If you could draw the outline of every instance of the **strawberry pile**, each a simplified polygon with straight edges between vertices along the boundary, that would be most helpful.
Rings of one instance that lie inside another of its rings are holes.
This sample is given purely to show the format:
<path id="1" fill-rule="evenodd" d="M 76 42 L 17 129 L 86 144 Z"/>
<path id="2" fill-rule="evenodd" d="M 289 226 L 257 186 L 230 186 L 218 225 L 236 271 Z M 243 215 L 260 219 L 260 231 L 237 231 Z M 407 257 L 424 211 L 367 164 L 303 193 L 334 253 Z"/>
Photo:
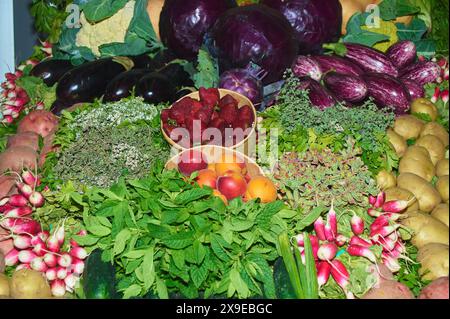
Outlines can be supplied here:
<path id="1" fill-rule="evenodd" d="M 170 109 L 166 109 L 161 112 L 161 119 L 163 124 L 163 128 L 167 135 L 175 142 L 184 148 L 188 148 L 193 146 L 209 144 L 225 146 L 232 146 L 240 142 L 248 136 L 255 120 L 252 108 L 248 104 L 238 108 L 239 102 L 232 96 L 228 94 L 220 98 L 220 93 L 218 89 L 214 88 L 206 89 L 200 87 L 200 101 L 196 100 L 190 97 L 186 97 L 175 103 Z"/>

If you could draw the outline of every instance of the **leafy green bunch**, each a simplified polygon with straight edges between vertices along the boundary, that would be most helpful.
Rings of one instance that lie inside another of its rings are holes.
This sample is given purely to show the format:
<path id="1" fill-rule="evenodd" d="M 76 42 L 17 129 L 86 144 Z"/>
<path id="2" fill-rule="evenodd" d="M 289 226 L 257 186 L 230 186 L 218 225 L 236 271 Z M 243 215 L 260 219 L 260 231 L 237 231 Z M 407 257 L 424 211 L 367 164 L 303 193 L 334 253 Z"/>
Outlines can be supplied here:
<path id="1" fill-rule="evenodd" d="M 31 14 L 35 20 L 34 25 L 37 31 L 48 36 L 48 40 L 52 43 L 56 43 L 58 40 L 62 29 L 63 23 L 68 15 L 66 11 L 66 7 L 74 1 L 72 0 L 33 0 L 30 9 Z"/>

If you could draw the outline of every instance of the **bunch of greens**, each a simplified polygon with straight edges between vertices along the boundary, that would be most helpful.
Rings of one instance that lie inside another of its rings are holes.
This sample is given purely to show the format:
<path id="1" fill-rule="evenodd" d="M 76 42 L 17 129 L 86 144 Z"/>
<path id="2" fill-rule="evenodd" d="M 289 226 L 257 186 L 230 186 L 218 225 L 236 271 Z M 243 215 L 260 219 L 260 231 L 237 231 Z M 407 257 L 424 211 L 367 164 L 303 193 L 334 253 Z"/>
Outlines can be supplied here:
<path id="1" fill-rule="evenodd" d="M 118 284 L 117 289 L 122 292 L 124 298 L 140 296 L 156 295 L 160 298 L 166 298 L 173 293 L 178 293 L 187 298 L 222 296 L 244 298 L 255 296 L 275 297 L 273 274 L 270 263 L 280 256 L 277 250 L 278 236 L 284 232 L 288 232 L 290 223 L 299 215 L 295 212 L 287 209 L 281 201 L 263 205 L 255 201 L 244 202 L 240 199 L 235 199 L 226 206 L 219 197 L 212 196 L 212 190 L 192 185 L 191 180 L 185 180 L 176 170 L 166 171 L 157 164 L 146 178 L 125 182 L 122 178 L 119 183 L 108 189 L 93 188 L 77 198 L 79 211 L 83 213 L 83 225 L 88 232 L 88 236 L 74 236 L 74 239 L 90 251 L 99 248 L 104 251 L 102 258 L 116 264 Z"/>
<path id="2" fill-rule="evenodd" d="M 34 26 L 37 31 L 48 36 L 48 40 L 52 43 L 56 43 L 59 38 L 63 24 L 68 14 L 66 11 L 67 6 L 71 4 L 74 0 L 33 0 L 30 9 L 31 14 L 35 20 Z"/>
<path id="3" fill-rule="evenodd" d="M 377 194 L 376 184 L 367 168 L 359 157 L 359 153 L 357 149 L 350 147 L 342 152 L 334 153 L 329 149 L 319 150 L 310 150 L 304 153 L 289 152 L 284 154 L 280 159 L 274 171 L 274 178 L 280 191 L 284 194 L 290 206 L 295 209 L 302 208 L 305 214 L 309 214 L 314 207 L 323 206 L 328 207 L 333 200 L 336 208 L 352 206 L 366 207 L 368 194 Z"/>

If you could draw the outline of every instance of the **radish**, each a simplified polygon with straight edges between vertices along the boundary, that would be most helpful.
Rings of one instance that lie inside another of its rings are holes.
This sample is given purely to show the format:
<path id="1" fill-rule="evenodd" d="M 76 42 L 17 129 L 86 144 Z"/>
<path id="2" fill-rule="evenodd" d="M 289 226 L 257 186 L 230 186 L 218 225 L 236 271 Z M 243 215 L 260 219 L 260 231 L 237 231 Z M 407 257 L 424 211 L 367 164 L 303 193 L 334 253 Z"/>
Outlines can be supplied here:
<path id="1" fill-rule="evenodd" d="M 34 176 L 29 170 L 24 170 L 21 176 L 24 182 L 28 185 L 34 188 L 37 184 L 38 187 L 40 184 L 39 179 Z"/>
<path id="2" fill-rule="evenodd" d="M 359 245 L 365 247 L 372 247 L 372 243 L 371 243 L 360 237 L 356 236 L 352 236 L 349 243 L 351 245 Z"/>
<path id="3" fill-rule="evenodd" d="M 0 207 L 0 213 L 3 213 L 11 210 L 15 208 L 15 207 L 9 204 L 5 204 L 1 206 Z"/>
<path id="4" fill-rule="evenodd" d="M 348 238 L 341 234 L 338 234 L 336 237 L 336 243 L 338 247 L 342 247 L 343 246 L 348 242 Z"/>
<path id="5" fill-rule="evenodd" d="M 364 222 L 362 218 L 358 216 L 354 213 L 352 218 L 350 222 L 352 231 L 356 236 L 361 235 L 364 231 Z"/>
<path id="6" fill-rule="evenodd" d="M 436 103 L 438 101 L 440 94 L 440 88 L 438 87 L 436 87 L 433 95 L 430 100 L 431 100 L 432 103 Z"/>
<path id="7" fill-rule="evenodd" d="M 53 296 L 58 297 L 62 297 L 64 296 L 66 292 L 66 288 L 64 280 L 59 279 L 55 279 L 51 284 L 51 291 Z"/>
<path id="8" fill-rule="evenodd" d="M 353 297 L 352 293 L 347 291 L 347 287 L 349 283 L 349 274 L 344 264 L 338 260 L 333 260 L 331 264 L 331 274 L 334 279 L 339 286 L 343 289 L 349 299 Z"/>
<path id="9" fill-rule="evenodd" d="M 69 242 L 70 246 L 73 247 L 79 247 L 78 243 L 73 239 L 70 239 Z M 299 243 L 296 239 L 296 245 L 299 245 Z M 297 236 L 293 237 L 293 238 L 297 238 L 295 237 Z"/>
<path id="10" fill-rule="evenodd" d="M 81 275 L 83 273 L 85 265 L 84 261 L 80 260 L 81 259 L 74 258 L 72 262 L 72 264 L 70 268 L 73 273 Z M 303 251 L 299 252 L 302 253 L 302 252 Z"/>
<path id="11" fill-rule="evenodd" d="M 320 246 L 318 250 L 318 258 L 323 261 L 330 261 L 335 258 L 336 254 L 338 250 L 337 246 L 333 243 L 325 243 Z"/>
<path id="12" fill-rule="evenodd" d="M 57 267 L 56 270 L 57 278 L 59 279 L 63 279 L 61 280 L 65 279 L 68 273 L 66 268 L 61 267 Z"/>
<path id="13" fill-rule="evenodd" d="M 23 250 L 19 252 L 18 257 L 18 258 L 21 263 L 25 263 L 27 264 L 32 262 L 37 256 L 32 250 Z"/>
<path id="14" fill-rule="evenodd" d="M 332 242 L 335 240 L 331 226 L 327 223 L 324 228 L 325 232 L 326 240 Z"/>
<path id="15" fill-rule="evenodd" d="M 377 195 L 376 200 L 376 201 L 374 205 L 374 208 L 381 208 L 385 201 L 385 193 L 383 192 L 381 192 Z"/>
<path id="16" fill-rule="evenodd" d="M 81 230 L 76 234 L 79 236 L 86 236 L 87 235 L 87 231 L 85 230 Z"/>
<path id="17" fill-rule="evenodd" d="M 397 241 L 393 240 L 388 237 L 380 237 L 378 241 L 378 243 L 385 249 L 383 250 L 391 251 L 394 249 Z"/>
<path id="18" fill-rule="evenodd" d="M 410 202 L 409 201 L 401 200 L 395 200 L 393 201 L 389 201 L 384 203 L 382 207 L 382 210 L 389 213 L 399 213 L 403 211 L 408 208 Z"/>
<path id="19" fill-rule="evenodd" d="M 15 266 L 19 261 L 18 254 L 19 256 L 19 251 L 13 248 L 5 255 L 5 265 L 8 266 Z"/>
<path id="20" fill-rule="evenodd" d="M 18 271 L 24 269 L 31 269 L 31 266 L 28 264 L 20 264 L 20 265 L 16 267 L 15 271 Z"/>
<path id="21" fill-rule="evenodd" d="M 14 205 L 12 206 L 20 207 L 27 206 L 28 204 L 28 200 L 24 196 L 19 194 L 14 194 L 16 195 L 11 195 L 9 199 L 9 204 Z"/>
<path id="22" fill-rule="evenodd" d="M 54 235 L 57 240 L 59 244 L 59 245 L 63 245 L 65 238 L 65 232 L 64 223 L 63 225 L 59 227 L 55 230 Z"/>
<path id="23" fill-rule="evenodd" d="M 49 268 L 45 273 L 45 275 L 47 279 L 47 280 L 52 281 L 56 279 L 57 277 L 57 270 L 54 268 Z"/>
<path id="24" fill-rule="evenodd" d="M 318 255 L 319 243 L 320 245 L 318 237 L 313 235 L 309 235 L 310 240 L 312 249 L 312 252 L 315 259 L 317 259 L 318 257 L 317 253 Z M 86 255 L 87 257 L 87 252 Z"/>
<path id="25" fill-rule="evenodd" d="M 10 198 L 8 197 L 6 197 L 0 200 L 0 207 L 5 205 L 9 202 Z"/>
<path id="26" fill-rule="evenodd" d="M 382 227 L 390 225 L 389 224 L 389 220 L 386 215 L 381 215 L 374 220 L 370 226 L 370 230 L 373 231 L 377 229 Z"/>
<path id="27" fill-rule="evenodd" d="M 31 245 L 33 245 L 34 246 L 44 242 L 41 238 L 41 236 L 40 238 L 38 233 L 37 235 L 33 236 L 30 241 Z"/>
<path id="28" fill-rule="evenodd" d="M 299 234 L 293 237 L 294 240 L 295 238 L 296 245 L 299 247 L 303 247 L 304 245 L 304 238 L 303 234 Z M 78 244 L 77 245 L 78 247 Z"/>
<path id="29" fill-rule="evenodd" d="M 381 213 L 375 209 L 373 208 L 369 208 L 368 211 L 367 210 L 369 216 L 374 217 L 378 217 L 382 215 L 382 213 Z"/>
<path id="30" fill-rule="evenodd" d="M 50 236 L 49 236 L 46 242 L 47 246 L 49 250 L 49 251 L 54 252 L 56 253 L 60 251 L 60 245 L 58 240 L 54 234 Z"/>
<path id="31" fill-rule="evenodd" d="M 330 225 L 333 237 L 334 238 L 335 238 L 338 232 L 337 227 L 337 218 L 336 213 L 334 209 L 334 205 L 333 200 L 331 206 L 331 207 L 328 213 L 327 218 L 327 224 L 329 224 Z"/>
<path id="32" fill-rule="evenodd" d="M 375 196 L 369 195 L 369 196 L 368 200 L 370 205 L 373 206 L 375 205 L 376 201 L 377 198 Z"/>
<path id="33" fill-rule="evenodd" d="M 36 258 L 35 258 L 31 261 L 30 265 L 32 269 L 37 271 L 45 273 L 47 271 L 48 267 L 45 262 L 44 262 L 42 258 L 38 257 Z"/>
<path id="34" fill-rule="evenodd" d="M 63 253 L 62 255 L 57 258 L 57 263 L 62 267 L 66 267 L 64 268 L 70 267 L 70 266 L 72 262 L 72 257 L 67 253 Z"/>
<path id="35" fill-rule="evenodd" d="M 331 266 L 328 262 L 324 261 L 320 262 L 319 261 L 317 268 L 317 276 L 318 280 L 319 288 L 327 283 L 329 279 L 331 272 Z"/>
<path id="36" fill-rule="evenodd" d="M 319 217 L 314 223 L 314 229 L 319 240 L 324 241 L 326 240 L 325 231 L 325 226 L 324 221 L 322 217 Z"/>
<path id="37" fill-rule="evenodd" d="M 21 194 L 27 198 L 29 198 L 32 193 L 33 193 L 33 189 L 28 185 L 23 183 L 17 182 L 16 184 L 18 189 Z"/>
<path id="38" fill-rule="evenodd" d="M 50 234 L 48 231 L 42 231 L 38 233 L 37 236 L 39 236 L 43 242 L 47 241 L 48 238 Z"/>
<path id="39" fill-rule="evenodd" d="M 48 265 L 47 266 L 52 268 L 57 266 L 57 258 L 54 254 L 50 253 L 46 253 L 43 258 L 44 262 Z"/>
<path id="40" fill-rule="evenodd" d="M 449 90 L 445 90 L 441 92 L 441 98 L 445 105 L 446 104 L 449 102 Z M 447 73 L 446 77 L 448 78 L 448 71 L 446 71 Z"/>
<path id="41" fill-rule="evenodd" d="M 371 262 L 376 263 L 376 257 L 374 253 L 367 247 L 362 246 L 358 245 L 349 245 L 347 249 L 347 251 L 351 256 L 364 257 L 370 260 Z"/>
<path id="42" fill-rule="evenodd" d="M 390 271 L 394 273 L 398 272 L 401 268 L 400 265 L 396 259 L 392 257 L 388 254 L 384 252 L 382 254 L 382 260 L 384 265 L 388 267 Z"/>
<path id="43" fill-rule="evenodd" d="M 18 235 L 20 236 L 15 236 L 13 240 L 14 247 L 18 248 L 16 249 L 22 249 L 20 250 L 26 249 L 32 246 L 31 239 L 31 237 L 27 235 Z"/>
<path id="44" fill-rule="evenodd" d="M 5 213 L 5 217 L 10 218 L 19 218 L 24 217 L 29 215 L 33 212 L 32 208 L 28 206 L 23 206 L 25 207 L 17 207 Z"/>
<path id="45" fill-rule="evenodd" d="M 377 241 L 378 237 L 383 236 L 381 237 L 385 237 L 391 234 L 397 230 L 402 225 L 396 224 L 398 225 L 389 226 L 385 226 L 378 228 L 370 233 L 370 238 L 376 241 Z"/>
<path id="46" fill-rule="evenodd" d="M 13 227 L 10 228 L 11 231 L 16 234 L 29 234 L 34 235 L 41 231 L 41 227 L 39 223 L 37 221 L 30 219 L 16 219 L 14 223 L 15 223 Z"/>
<path id="47" fill-rule="evenodd" d="M 32 193 L 29 198 L 29 202 L 30 202 L 32 206 L 37 208 L 42 207 L 45 203 L 45 199 L 43 195 L 39 192 L 36 191 Z"/>
<path id="48" fill-rule="evenodd" d="M 64 280 L 66 287 L 66 289 L 70 292 L 72 292 L 74 289 L 79 280 L 79 277 L 75 274 L 69 274 Z"/>
<path id="49" fill-rule="evenodd" d="M 41 243 L 36 244 L 33 249 L 33 252 L 35 252 L 37 256 L 41 257 L 45 255 L 47 251 L 47 246 L 46 248 L 45 243 L 41 242 Z"/>

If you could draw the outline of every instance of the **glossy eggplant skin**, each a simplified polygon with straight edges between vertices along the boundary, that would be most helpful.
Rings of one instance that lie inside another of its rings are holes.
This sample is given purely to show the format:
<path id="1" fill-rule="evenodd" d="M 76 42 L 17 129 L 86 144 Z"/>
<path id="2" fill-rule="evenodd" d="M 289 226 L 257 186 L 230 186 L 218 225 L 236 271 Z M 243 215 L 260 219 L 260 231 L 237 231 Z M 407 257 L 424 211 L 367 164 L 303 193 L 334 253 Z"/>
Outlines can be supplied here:
<path id="1" fill-rule="evenodd" d="M 399 115 L 406 114 L 409 110 L 411 97 L 408 90 L 400 80 L 386 74 L 374 73 L 370 73 L 363 75 L 363 79 L 367 84 L 369 96 L 373 98 L 375 102 L 380 108 L 389 107 L 393 107 L 395 114 Z"/>
<path id="2" fill-rule="evenodd" d="M 113 58 L 105 58 L 94 61 L 88 62 L 66 73 L 59 82 L 56 91 L 57 99 L 65 102 L 63 103 L 70 105 L 83 102 L 93 102 L 96 98 L 100 98 L 104 93 L 110 81 L 118 75 L 126 71 L 125 66 L 118 62 L 115 62 Z"/>
<path id="3" fill-rule="evenodd" d="M 104 94 L 103 101 L 108 102 L 118 101 L 124 98 L 129 97 L 132 93 L 133 89 L 142 77 L 151 72 L 151 71 L 144 69 L 132 69 L 132 70 L 124 72 L 115 77 L 108 85 Z"/>
<path id="4" fill-rule="evenodd" d="M 172 63 L 167 65 L 158 71 L 158 73 L 163 75 L 167 77 L 176 88 L 189 87 L 194 86 L 194 84 L 189 75 L 180 64 L 176 63 Z"/>
<path id="5" fill-rule="evenodd" d="M 337 100 L 342 101 L 353 103 L 357 103 L 362 101 L 366 98 L 368 93 L 368 89 L 366 83 L 358 76 L 349 75 L 345 75 L 334 72 L 331 72 L 326 74 L 323 80 L 326 87 L 335 96 Z"/>
<path id="6" fill-rule="evenodd" d="M 396 43 L 390 47 L 386 53 L 386 55 L 388 58 L 399 70 L 411 64 L 416 60 L 417 56 L 417 52 L 415 44 L 412 41 L 404 40 Z"/>
<path id="7" fill-rule="evenodd" d="M 334 71 L 341 74 L 358 76 L 363 74 L 364 72 L 359 66 L 348 60 L 342 57 L 334 55 L 318 55 L 313 57 L 314 59 L 319 65 L 322 73 L 326 73 L 332 71 Z"/>
<path id="8" fill-rule="evenodd" d="M 346 50 L 345 57 L 346 58 L 354 63 L 367 72 L 381 73 L 396 77 L 399 75 L 398 69 L 395 66 L 382 52 L 372 48 L 363 45 L 351 43 L 345 43 Z"/>
<path id="9" fill-rule="evenodd" d="M 401 79 L 405 79 L 413 81 L 422 86 L 432 82 L 436 81 L 439 76 L 440 76 L 441 72 L 440 68 L 438 64 L 430 61 L 419 61 L 401 70 L 401 74 L 400 75 Z"/>
<path id="10" fill-rule="evenodd" d="M 425 92 L 424 87 L 418 84 L 414 81 L 406 79 L 402 79 L 404 80 L 401 80 L 409 92 L 410 96 L 411 96 L 411 100 L 415 100 L 416 99 L 425 97 Z"/>
<path id="11" fill-rule="evenodd" d="M 300 78 L 298 89 L 305 90 L 309 90 L 309 98 L 312 104 L 313 105 L 321 110 L 323 110 L 327 108 L 332 107 L 336 105 L 336 101 L 332 94 L 324 87 L 318 82 L 308 77 Z"/>
<path id="12" fill-rule="evenodd" d="M 128 57 L 133 61 L 135 69 L 148 69 L 152 71 L 156 71 L 162 68 L 172 61 L 176 59 L 176 57 L 173 53 L 166 49 L 160 51 L 152 58 L 147 54 L 136 56 Z"/>
<path id="13" fill-rule="evenodd" d="M 51 87 L 59 81 L 64 75 L 67 72 L 74 68 L 74 67 L 69 60 L 64 60 L 48 59 L 43 61 L 38 64 L 31 70 L 30 75 L 41 78 L 47 86 Z"/>
<path id="14" fill-rule="evenodd" d="M 309 56 L 299 55 L 294 61 L 291 68 L 294 75 L 299 78 L 303 77 L 308 76 L 319 82 L 323 75 L 319 64 L 313 57 Z"/>
<path id="15" fill-rule="evenodd" d="M 70 107 L 72 105 L 68 105 L 63 101 L 59 100 L 55 100 L 57 101 L 54 101 L 51 107 L 50 111 L 54 114 L 58 116 L 60 116 L 62 111 Z"/>
<path id="16" fill-rule="evenodd" d="M 143 97 L 146 102 L 150 104 L 155 104 L 168 102 L 171 103 L 175 101 L 177 91 L 175 86 L 171 82 L 169 78 L 161 74 L 154 72 L 148 74 L 141 78 L 136 87 L 136 96 Z"/>

